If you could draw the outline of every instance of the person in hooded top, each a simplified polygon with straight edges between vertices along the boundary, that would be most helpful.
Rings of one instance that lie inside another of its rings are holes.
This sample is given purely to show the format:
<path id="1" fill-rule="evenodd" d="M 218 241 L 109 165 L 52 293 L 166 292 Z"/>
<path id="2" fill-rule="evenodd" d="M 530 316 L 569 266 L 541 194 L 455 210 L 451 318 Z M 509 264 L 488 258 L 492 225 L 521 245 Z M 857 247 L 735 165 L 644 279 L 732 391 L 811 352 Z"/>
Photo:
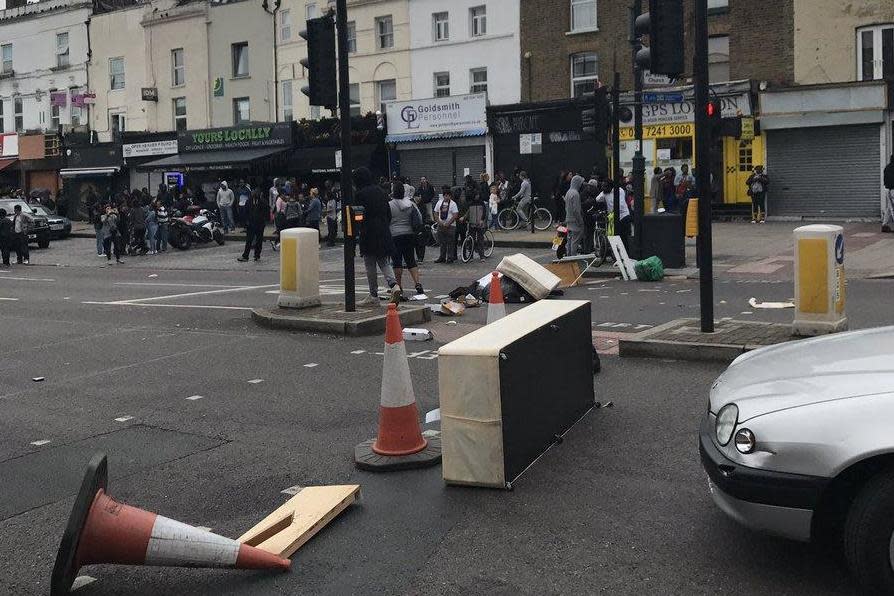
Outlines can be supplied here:
<path id="1" fill-rule="evenodd" d="M 570 182 L 569 188 L 564 197 L 566 216 L 565 222 L 568 230 L 566 249 L 566 256 L 574 256 L 578 254 L 578 250 L 586 228 L 586 224 L 581 204 L 581 198 L 580 191 L 585 179 L 579 175 L 574 175 Z"/>
<path id="2" fill-rule="evenodd" d="M 379 305 L 377 273 L 377 268 L 381 271 L 391 292 L 391 302 L 400 302 L 401 293 L 390 260 L 393 250 L 393 243 L 390 231 L 391 212 L 386 195 L 376 183 L 372 174 L 367 167 L 359 167 L 352 173 L 353 181 L 356 188 L 355 204 L 364 209 L 364 220 L 360 234 L 359 245 L 363 258 L 368 280 L 369 295 L 357 304 L 361 306 L 372 306 Z"/>
<path id="3" fill-rule="evenodd" d="M 412 199 L 416 190 L 410 185 L 395 183 L 392 188 L 392 197 L 389 203 L 389 207 L 391 215 L 390 230 L 394 246 L 392 257 L 392 264 L 399 289 L 402 288 L 402 275 L 404 268 L 408 269 L 415 286 L 416 294 L 424 293 L 416 260 L 416 229 L 420 229 L 423 225 L 423 218 L 421 213 Z"/>

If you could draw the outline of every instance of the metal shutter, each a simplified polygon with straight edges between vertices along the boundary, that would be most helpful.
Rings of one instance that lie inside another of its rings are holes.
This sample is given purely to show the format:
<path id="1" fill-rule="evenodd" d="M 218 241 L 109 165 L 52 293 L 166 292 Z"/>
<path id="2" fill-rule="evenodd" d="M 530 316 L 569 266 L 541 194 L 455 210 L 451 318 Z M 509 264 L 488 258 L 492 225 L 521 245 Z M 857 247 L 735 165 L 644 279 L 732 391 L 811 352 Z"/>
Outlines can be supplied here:
<path id="1" fill-rule="evenodd" d="M 484 146 L 474 146 L 472 147 L 458 147 L 455 149 L 456 155 L 456 169 L 457 185 L 463 184 L 464 171 L 467 167 L 471 175 L 476 183 L 480 180 L 479 176 L 481 172 L 485 171 Z"/>
<path id="2" fill-rule="evenodd" d="M 841 126 L 767 131 L 767 162 L 770 187 L 767 199 L 769 216 L 846 217 L 877 218 L 880 214 L 880 191 L 879 184 L 880 146 L 878 125 Z"/>
<path id="3" fill-rule="evenodd" d="M 453 162 L 452 149 L 417 149 L 400 151 L 400 174 L 407 178 L 413 186 L 418 186 L 420 177 L 425 175 L 434 188 L 438 189 L 443 185 L 453 185 Z"/>

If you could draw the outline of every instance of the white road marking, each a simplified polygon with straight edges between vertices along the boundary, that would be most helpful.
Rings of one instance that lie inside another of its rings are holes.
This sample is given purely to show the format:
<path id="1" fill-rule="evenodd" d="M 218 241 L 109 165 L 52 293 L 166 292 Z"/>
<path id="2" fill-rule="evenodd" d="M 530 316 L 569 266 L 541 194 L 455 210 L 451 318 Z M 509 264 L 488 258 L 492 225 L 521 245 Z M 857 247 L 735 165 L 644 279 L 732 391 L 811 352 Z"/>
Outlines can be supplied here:
<path id="1" fill-rule="evenodd" d="M 50 282 L 55 282 L 55 279 L 43 278 L 18 277 L 17 277 L 5 276 L 2 278 L 5 280 L 29 281 Z"/>
<path id="2" fill-rule="evenodd" d="M 186 400 L 194 401 L 198 400 L 203 399 L 203 396 L 201 395 L 194 395 L 187 397 Z"/>
<path id="3" fill-rule="evenodd" d="M 305 364 L 304 367 L 308 368 L 312 368 L 318 366 L 318 363 L 307 363 L 309 364 Z"/>
<path id="4" fill-rule="evenodd" d="M 31 445 L 38 446 L 42 446 L 50 443 L 52 441 L 48 440 L 38 440 L 30 443 Z"/>
<path id="5" fill-rule="evenodd" d="M 366 350 L 359 350 L 355 350 L 350 353 L 356 355 L 365 353 L 367 351 Z"/>
<path id="6" fill-rule="evenodd" d="M 739 313 L 742 315 L 750 315 L 754 313 L 751 311 L 743 311 Z"/>
<path id="7" fill-rule="evenodd" d="M 16 301 L 20 300 L 18 298 L 14 298 L 0 297 L 0 301 Z"/>
<path id="8" fill-rule="evenodd" d="M 280 284 L 265 284 L 267 285 L 228 287 L 221 289 L 160 296 L 105 302 L 105 304 L 135 304 L 153 301 L 167 300 L 180 298 L 218 294 L 269 288 L 278 287 Z"/>
<path id="9" fill-rule="evenodd" d="M 262 379 L 253 379 L 246 381 L 251 384 L 258 384 L 264 382 L 264 380 Z"/>
<path id="10" fill-rule="evenodd" d="M 128 416 L 124 416 L 113 419 L 117 422 L 125 422 L 130 420 L 134 418 L 132 416 L 126 415 Z"/>
<path id="11" fill-rule="evenodd" d="M 169 308 L 194 308 L 203 309 L 226 310 L 254 310 L 250 307 L 222 306 L 210 305 L 197 305 L 165 304 L 150 304 L 127 302 L 107 302 L 83 301 L 82 304 L 110 306 L 154 307 Z"/>
<path id="12" fill-rule="evenodd" d="M 200 284 L 178 283 L 150 282 L 119 282 L 112 284 L 118 286 L 137 286 L 160 287 L 190 287 L 225 288 L 235 288 L 252 287 L 233 284 L 228 285 L 220 284 Z"/>

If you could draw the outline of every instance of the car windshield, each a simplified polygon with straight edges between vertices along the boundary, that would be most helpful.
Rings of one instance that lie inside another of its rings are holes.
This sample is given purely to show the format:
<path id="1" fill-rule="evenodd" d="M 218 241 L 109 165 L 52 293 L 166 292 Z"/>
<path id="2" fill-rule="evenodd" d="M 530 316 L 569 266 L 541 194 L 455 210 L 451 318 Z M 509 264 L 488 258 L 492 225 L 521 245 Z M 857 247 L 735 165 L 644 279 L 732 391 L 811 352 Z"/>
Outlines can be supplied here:
<path id="1" fill-rule="evenodd" d="M 48 211 L 45 206 L 39 205 L 31 206 L 32 210 L 35 214 L 46 216 L 52 216 L 53 214 Z"/>

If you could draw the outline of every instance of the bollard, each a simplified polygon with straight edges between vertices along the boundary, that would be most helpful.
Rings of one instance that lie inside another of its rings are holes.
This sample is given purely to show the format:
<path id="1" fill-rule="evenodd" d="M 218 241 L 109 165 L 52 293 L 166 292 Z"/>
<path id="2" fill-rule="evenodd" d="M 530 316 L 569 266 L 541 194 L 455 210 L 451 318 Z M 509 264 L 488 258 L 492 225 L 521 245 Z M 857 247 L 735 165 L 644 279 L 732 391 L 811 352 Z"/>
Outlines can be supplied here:
<path id="1" fill-rule="evenodd" d="M 294 228 L 281 231 L 280 237 L 280 291 L 276 305 L 281 308 L 305 308 L 320 305 L 319 286 L 319 231 L 308 228 Z"/>
<path id="2" fill-rule="evenodd" d="M 699 198 L 691 198 L 687 205 L 685 225 L 685 236 L 688 238 L 693 238 L 698 236 L 698 212 Z"/>
<path id="3" fill-rule="evenodd" d="M 844 240 L 842 226 L 818 224 L 799 227 L 794 230 L 795 246 L 795 314 L 792 331 L 797 335 L 810 336 L 847 330 L 847 318 L 845 314 Z"/>

